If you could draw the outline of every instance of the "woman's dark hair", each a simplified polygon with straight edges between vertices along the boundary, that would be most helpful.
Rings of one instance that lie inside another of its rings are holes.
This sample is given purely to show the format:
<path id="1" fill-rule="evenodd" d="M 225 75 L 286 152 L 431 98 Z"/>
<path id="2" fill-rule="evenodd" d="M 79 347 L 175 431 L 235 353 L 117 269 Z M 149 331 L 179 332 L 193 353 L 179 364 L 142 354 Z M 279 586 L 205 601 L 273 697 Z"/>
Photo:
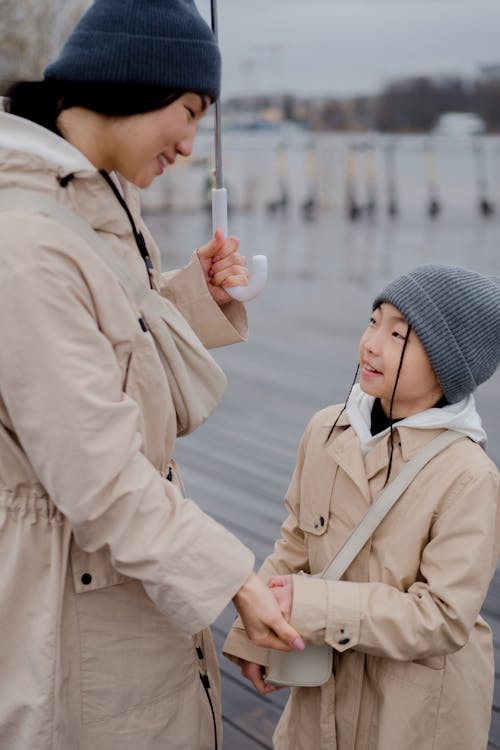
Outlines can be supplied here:
<path id="1" fill-rule="evenodd" d="M 15 83 L 6 91 L 7 103 L 6 108 L 8 112 L 32 121 L 61 136 L 56 124 L 57 118 L 62 111 L 74 106 L 82 107 L 98 113 L 110 116 L 125 116 L 153 111 L 170 105 L 185 92 L 158 86 L 124 83 L 76 82 L 49 80 L 27 81 Z"/>

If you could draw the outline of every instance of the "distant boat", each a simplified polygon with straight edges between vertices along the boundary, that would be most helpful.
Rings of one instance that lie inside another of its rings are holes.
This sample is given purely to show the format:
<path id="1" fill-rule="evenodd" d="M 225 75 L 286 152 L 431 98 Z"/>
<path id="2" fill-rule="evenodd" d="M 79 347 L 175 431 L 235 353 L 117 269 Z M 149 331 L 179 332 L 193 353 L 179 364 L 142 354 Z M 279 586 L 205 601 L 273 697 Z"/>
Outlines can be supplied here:
<path id="1" fill-rule="evenodd" d="M 432 131 L 436 135 L 441 135 L 455 137 L 462 137 L 480 135 L 486 132 L 486 125 L 483 119 L 477 114 L 468 112 L 448 112 L 441 115 Z"/>

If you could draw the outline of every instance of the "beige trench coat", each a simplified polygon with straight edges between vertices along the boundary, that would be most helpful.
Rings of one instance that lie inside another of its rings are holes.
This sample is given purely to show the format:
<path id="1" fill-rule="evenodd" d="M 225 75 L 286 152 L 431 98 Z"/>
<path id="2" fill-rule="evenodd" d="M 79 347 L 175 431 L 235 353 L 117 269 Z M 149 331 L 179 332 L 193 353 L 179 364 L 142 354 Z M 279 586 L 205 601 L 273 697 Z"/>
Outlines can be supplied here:
<path id="1" fill-rule="evenodd" d="M 167 379 L 150 336 L 139 325 L 137 310 L 105 264 L 82 239 L 52 220 L 29 210 L 0 212 L 0 560 L 0 749 L 14 750 L 214 750 L 214 709 L 220 741 L 218 673 L 210 635 L 206 630 L 253 570 L 253 555 L 239 541 L 183 496 L 180 477 L 172 459 L 177 425 Z M 84 217 L 127 265 L 130 273 L 148 283 L 145 266 L 134 241 L 128 219 L 105 180 L 67 143 L 31 123 L 4 114 L 0 116 L 0 186 L 18 186 L 44 191 Z M 247 334 L 244 306 L 232 302 L 221 310 L 211 299 L 196 254 L 184 270 L 161 276 L 159 252 L 140 218 L 138 192 L 124 184 L 125 198 L 151 253 L 157 290 L 176 304 L 208 348 L 239 341 Z M 207 691 L 199 677 L 209 672 Z M 173 465 L 173 482 L 165 479 Z"/>
<path id="2" fill-rule="evenodd" d="M 480 446 L 465 437 L 433 459 L 408 488 L 338 583 L 294 576 L 293 625 L 312 643 L 328 642 L 334 650 L 334 676 L 321 688 L 294 688 L 273 738 L 278 750 L 486 750 L 494 679 L 493 649 L 490 629 L 479 615 L 500 549 L 499 473 Z M 388 460 L 388 439 L 383 439 L 363 458 L 359 442 L 344 413 L 329 442 L 325 441 L 340 407 L 331 407 L 316 414 L 304 434 L 286 501 L 288 515 L 273 554 L 265 561 L 260 573 L 265 580 L 275 573 L 320 572 L 365 513 L 384 484 Z M 394 471 L 441 431 L 395 427 Z M 251 645 L 236 622 L 223 647 L 226 656 L 267 664 L 267 653 Z"/>

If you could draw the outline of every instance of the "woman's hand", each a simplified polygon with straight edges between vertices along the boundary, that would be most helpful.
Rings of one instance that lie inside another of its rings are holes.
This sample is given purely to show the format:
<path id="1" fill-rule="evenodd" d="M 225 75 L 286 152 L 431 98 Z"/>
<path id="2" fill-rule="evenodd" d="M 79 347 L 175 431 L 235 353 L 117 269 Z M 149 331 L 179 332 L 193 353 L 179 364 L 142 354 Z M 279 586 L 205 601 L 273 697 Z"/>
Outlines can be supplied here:
<path id="1" fill-rule="evenodd" d="M 277 602 L 270 590 L 253 572 L 233 598 L 233 602 L 240 615 L 249 638 L 258 646 L 264 648 L 272 648 L 284 651 L 289 651 L 293 648 L 297 650 L 303 650 L 305 646 L 304 642 L 295 629 L 287 623 L 281 612 Z"/>
<path id="2" fill-rule="evenodd" d="M 277 690 L 279 687 L 271 684 L 267 684 L 264 680 L 265 672 L 265 668 L 261 665 L 243 660 L 241 660 L 241 671 L 244 677 L 252 683 L 259 694 L 264 695 Z"/>
<path id="3" fill-rule="evenodd" d="M 221 306 L 231 301 L 232 297 L 222 287 L 248 286 L 248 271 L 245 258 L 238 254 L 239 242 L 238 238 L 231 236 L 226 239 L 221 230 L 217 229 L 212 240 L 198 249 L 197 254 L 204 272 L 208 288 L 215 302 Z"/>
<path id="4" fill-rule="evenodd" d="M 293 601 L 293 579 L 291 575 L 283 575 L 281 576 L 272 576 L 268 582 L 268 586 L 275 598 L 285 619 L 289 621 L 291 616 Z"/>

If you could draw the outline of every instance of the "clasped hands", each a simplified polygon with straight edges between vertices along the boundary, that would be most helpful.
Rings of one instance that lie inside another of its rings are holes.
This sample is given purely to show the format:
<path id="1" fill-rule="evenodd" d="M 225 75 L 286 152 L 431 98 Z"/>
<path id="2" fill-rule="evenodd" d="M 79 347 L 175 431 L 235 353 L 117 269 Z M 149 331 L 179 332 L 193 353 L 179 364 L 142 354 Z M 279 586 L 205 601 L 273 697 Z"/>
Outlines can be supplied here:
<path id="1" fill-rule="evenodd" d="M 288 651 L 292 648 L 303 650 L 305 646 L 304 641 L 294 629 L 289 624 L 293 601 L 293 580 L 291 575 L 273 576 L 266 585 L 253 573 L 233 600 L 242 620 L 248 635 L 255 644 L 264 648 L 271 648 Z M 251 681 L 259 694 L 264 695 L 278 689 L 274 686 L 266 684 L 264 680 L 265 670 L 262 665 L 242 660 L 241 665 L 242 674 Z M 246 593 L 244 588 L 249 587 Z"/>
<path id="2" fill-rule="evenodd" d="M 245 258 L 239 254 L 239 239 L 233 236 L 225 237 L 221 230 L 217 229 L 212 240 L 197 249 L 197 254 L 204 273 L 206 282 L 211 295 L 216 303 L 221 306 L 231 301 L 232 297 L 222 287 L 248 286 L 248 271 Z"/>

